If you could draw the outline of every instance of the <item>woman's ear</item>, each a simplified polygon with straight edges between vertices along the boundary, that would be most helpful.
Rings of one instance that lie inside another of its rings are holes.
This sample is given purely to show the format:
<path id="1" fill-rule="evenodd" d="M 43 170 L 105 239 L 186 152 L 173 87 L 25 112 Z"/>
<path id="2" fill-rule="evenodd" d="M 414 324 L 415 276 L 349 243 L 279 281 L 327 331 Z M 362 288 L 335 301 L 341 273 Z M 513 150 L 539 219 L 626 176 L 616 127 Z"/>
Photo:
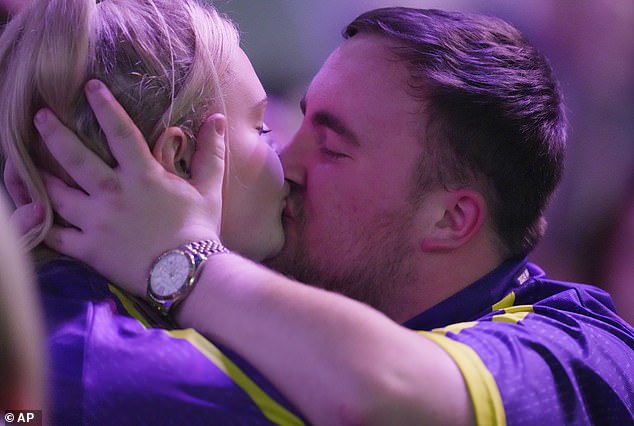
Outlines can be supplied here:
<path id="1" fill-rule="evenodd" d="M 443 192 L 430 197 L 436 205 L 434 210 L 437 212 L 436 219 L 424 237 L 421 243 L 421 248 L 425 251 L 450 250 L 458 248 L 472 240 L 480 231 L 484 225 L 487 213 L 487 207 L 484 198 L 478 191 L 467 188 Z"/>
<path id="2" fill-rule="evenodd" d="M 154 158 L 169 172 L 179 176 L 188 180 L 191 176 L 191 168 L 192 160 L 195 149 L 194 144 L 181 128 L 177 127 L 167 127 L 159 137 L 156 142 L 152 151 Z"/>

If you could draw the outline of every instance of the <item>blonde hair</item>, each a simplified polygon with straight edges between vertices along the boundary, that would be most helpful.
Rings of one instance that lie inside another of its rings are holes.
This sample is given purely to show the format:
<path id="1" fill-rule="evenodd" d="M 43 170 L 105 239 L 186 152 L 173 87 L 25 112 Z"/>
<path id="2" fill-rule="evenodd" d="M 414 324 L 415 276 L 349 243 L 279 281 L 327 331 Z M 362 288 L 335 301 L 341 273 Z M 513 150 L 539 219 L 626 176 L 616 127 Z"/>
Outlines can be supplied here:
<path id="1" fill-rule="evenodd" d="M 96 153 L 110 164 L 114 164 L 105 139 L 83 93 L 84 83 L 91 78 L 100 79 L 108 86 L 139 128 L 150 146 L 167 127 L 179 125 L 192 140 L 204 119 L 215 112 L 225 112 L 221 88 L 230 76 L 229 61 L 232 50 L 238 48 L 238 33 L 233 24 L 210 5 L 198 0 L 107 0 L 95 3 L 95 0 L 35 0 L 9 22 L 0 40 L 0 139 L 3 153 L 14 165 L 34 201 L 41 203 L 46 211 L 44 223 L 23 236 L 23 244 L 30 249 L 40 243 L 52 225 L 54 217 L 51 204 L 38 170 L 42 168 L 63 176 L 63 172 L 46 149 L 33 125 L 34 114 L 42 107 L 48 107 Z"/>

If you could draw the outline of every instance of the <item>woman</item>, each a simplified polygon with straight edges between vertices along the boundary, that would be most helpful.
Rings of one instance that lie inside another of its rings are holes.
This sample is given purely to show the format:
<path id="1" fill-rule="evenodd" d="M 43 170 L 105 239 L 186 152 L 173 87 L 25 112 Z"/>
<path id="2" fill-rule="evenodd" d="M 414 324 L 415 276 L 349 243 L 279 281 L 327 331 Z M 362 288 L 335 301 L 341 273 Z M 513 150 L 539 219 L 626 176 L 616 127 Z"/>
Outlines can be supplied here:
<path id="1" fill-rule="evenodd" d="M 12 166 L 26 191 L 22 199 L 35 201 L 44 206 L 44 224 L 27 230 L 23 242 L 35 255 L 47 329 L 51 366 L 52 423 L 56 424 L 234 424 L 301 423 L 267 381 L 241 359 L 213 345 L 192 330 L 172 330 L 169 321 L 148 305 L 130 298 L 79 262 L 51 253 L 40 244 L 56 220 L 40 172 L 55 175 L 72 184 L 40 140 L 33 123 L 36 111 L 46 106 L 87 142 L 92 151 L 111 165 L 115 163 L 86 98 L 97 83 L 85 84 L 94 77 L 105 83 L 129 113 L 150 146 L 151 154 L 162 166 L 145 172 L 177 175 L 193 182 L 203 177 L 190 172 L 192 164 L 207 164 L 204 174 L 224 169 L 213 165 L 220 160 L 206 145 L 205 131 L 195 138 L 204 122 L 219 135 L 226 135 L 227 151 L 221 233 L 223 242 L 231 249 L 257 261 L 276 253 L 284 243 L 280 216 L 285 188 L 279 159 L 260 136 L 268 131 L 263 122 L 266 95 L 240 45 L 237 30 L 212 7 L 196 0 L 103 0 L 36 0 L 13 18 L 0 39 L 0 136 L 3 154 Z M 205 206 L 217 205 L 221 195 L 211 190 L 202 195 Z M 36 126 L 47 118 L 45 113 L 35 116 Z M 153 197 L 151 191 L 142 191 L 137 197 Z M 183 243 L 190 241 L 187 235 L 181 235 Z M 153 251 L 148 246 L 137 249 Z"/>

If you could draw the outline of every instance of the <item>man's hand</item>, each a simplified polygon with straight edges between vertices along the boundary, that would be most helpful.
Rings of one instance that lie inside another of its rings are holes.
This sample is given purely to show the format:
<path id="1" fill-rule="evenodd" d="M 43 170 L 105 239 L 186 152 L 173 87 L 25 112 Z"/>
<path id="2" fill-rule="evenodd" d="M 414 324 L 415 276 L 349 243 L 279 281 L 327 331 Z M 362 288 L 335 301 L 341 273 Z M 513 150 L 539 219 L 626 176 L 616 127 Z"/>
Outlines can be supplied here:
<path id="1" fill-rule="evenodd" d="M 87 98 L 107 138 L 112 153 L 118 164 L 114 169 L 108 166 L 91 151 L 48 110 L 42 110 L 35 116 L 35 124 L 50 152 L 82 189 L 72 188 L 58 178 L 45 174 L 46 185 L 55 211 L 74 227 L 55 226 L 45 240 L 47 245 L 60 252 L 86 262 L 121 287 L 138 295 L 145 295 L 147 275 L 152 261 L 164 251 L 192 241 L 208 238 L 218 238 L 222 206 L 222 182 L 224 171 L 224 135 L 226 124 L 225 117 L 220 114 L 212 115 L 201 128 L 191 171 L 191 180 L 187 181 L 166 171 L 153 157 L 144 138 L 127 114 L 101 82 L 94 80 L 86 85 Z"/>

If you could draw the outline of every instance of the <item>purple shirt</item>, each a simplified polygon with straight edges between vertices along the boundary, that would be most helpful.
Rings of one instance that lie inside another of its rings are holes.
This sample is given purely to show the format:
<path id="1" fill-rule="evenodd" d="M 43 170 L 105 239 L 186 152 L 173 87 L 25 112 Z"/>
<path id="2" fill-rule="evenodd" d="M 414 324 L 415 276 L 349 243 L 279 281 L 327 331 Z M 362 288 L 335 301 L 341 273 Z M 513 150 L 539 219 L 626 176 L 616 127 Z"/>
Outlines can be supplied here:
<path id="1" fill-rule="evenodd" d="M 38 273 L 47 329 L 47 337 L 50 365 L 50 418 L 54 425 L 239 425 L 305 424 L 304 420 L 265 378 L 235 354 L 209 341 L 193 330 L 172 330 L 160 315 L 109 285 L 105 279 L 83 265 L 71 260 L 58 260 L 40 267 Z"/>
<path id="2" fill-rule="evenodd" d="M 478 424 L 614 424 L 623 425 L 634 424 L 634 330 L 616 315 L 610 297 L 597 287 L 547 280 L 537 266 L 522 261 L 506 263 L 457 294 L 404 324 L 435 341 L 451 355 L 461 369 L 473 401 Z M 90 424 L 222 425 L 301 424 L 306 421 L 265 378 L 234 353 L 207 340 L 193 330 L 174 330 L 142 302 L 135 301 L 108 284 L 103 278 L 76 262 L 66 260 L 49 263 L 38 270 L 48 329 L 48 343 L 51 366 L 52 420 L 59 425 Z"/>
<path id="3" fill-rule="evenodd" d="M 463 373 L 475 408 L 478 424 L 547 425 L 585 425 L 589 424 L 634 425 L 634 329 L 617 315 L 609 295 L 599 288 L 587 285 L 549 280 L 541 269 L 525 261 L 507 262 L 462 291 L 403 324 L 437 342 L 452 356 Z"/>

